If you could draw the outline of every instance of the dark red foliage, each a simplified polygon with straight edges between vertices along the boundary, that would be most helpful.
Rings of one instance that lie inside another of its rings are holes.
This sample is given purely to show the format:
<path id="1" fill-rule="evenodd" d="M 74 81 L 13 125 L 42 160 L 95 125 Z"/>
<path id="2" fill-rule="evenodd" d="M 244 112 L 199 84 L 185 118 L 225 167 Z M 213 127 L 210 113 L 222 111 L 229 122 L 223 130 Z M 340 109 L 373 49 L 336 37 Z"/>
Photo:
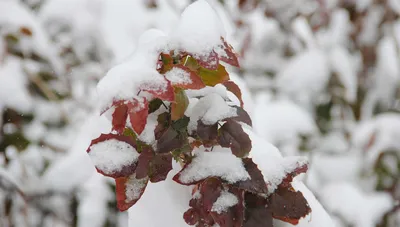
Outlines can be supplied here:
<path id="1" fill-rule="evenodd" d="M 242 98 L 242 94 L 240 89 L 238 85 L 232 81 L 226 81 L 222 84 L 227 88 L 227 90 L 231 92 L 238 98 L 240 102 L 240 105 L 243 109 L 244 104 Z"/>
<path id="2" fill-rule="evenodd" d="M 272 215 L 274 218 L 290 223 L 294 225 L 298 224 L 300 218 L 304 217 L 312 211 L 303 195 L 300 191 L 295 191 L 291 188 L 281 188 L 271 195 L 267 206 L 271 209 Z"/>
<path id="3" fill-rule="evenodd" d="M 301 192 L 294 191 L 291 185 L 293 178 L 299 174 L 307 171 L 307 165 L 298 163 L 294 164 L 296 168 L 285 176 L 275 192 L 271 193 L 268 189 L 268 179 L 264 179 L 262 172 L 248 155 L 252 148 L 252 142 L 249 136 L 243 129 L 241 123 L 252 125 L 251 118 L 243 108 L 242 94 L 237 84 L 230 80 L 228 72 L 220 62 L 225 62 L 233 66 L 239 66 L 238 58 L 232 47 L 221 37 L 221 44 L 208 54 L 200 56 L 188 53 L 181 50 L 160 54 L 156 70 L 165 77 L 166 87 L 162 88 L 148 84 L 138 84 L 139 90 L 138 96 L 128 100 L 117 100 L 107 109 L 114 108 L 112 116 L 112 129 L 116 134 L 103 134 L 92 142 L 87 151 L 89 154 L 92 145 L 112 139 L 124 142 L 134 147 L 139 154 L 138 160 L 123 167 L 118 172 L 106 174 L 96 167 L 97 171 L 103 175 L 115 178 L 116 184 L 117 206 L 119 210 L 124 211 L 128 209 L 138 201 L 144 192 L 149 181 L 154 183 L 165 180 L 172 168 L 173 159 L 179 162 L 183 167 L 172 179 L 179 184 L 195 186 L 193 196 L 189 203 L 190 208 L 182 215 L 186 223 L 198 227 L 211 227 L 216 224 L 222 227 L 273 227 L 273 218 L 294 224 L 311 211 L 309 206 Z M 191 116 L 186 116 L 189 100 L 186 90 L 191 89 L 197 90 L 209 86 L 215 86 L 219 84 L 223 85 L 239 99 L 240 106 L 233 106 L 236 110 L 237 116 L 219 120 L 216 124 L 208 125 L 204 124 L 201 119 L 197 121 L 197 128 L 193 131 L 187 131 Z M 198 161 L 192 150 L 196 147 L 206 152 L 212 152 L 214 146 L 220 146 L 231 149 L 232 153 L 241 160 L 250 178 L 246 180 L 232 183 L 215 176 L 209 176 L 202 179 L 183 183 L 180 179 L 182 172 Z M 155 140 L 148 144 L 140 140 L 141 135 L 146 127 L 150 112 L 158 115 L 154 135 Z M 168 72 L 174 68 L 178 68 L 188 73 L 191 83 L 173 83 L 168 80 Z M 222 195 L 226 195 L 237 197 L 237 203 L 220 209 L 215 204 Z M 247 5 L 256 1 L 240 1 L 241 6 Z M 157 112 L 163 104 L 165 112 L 161 113 Z M 128 127 L 126 124 L 129 116 Z"/>
<path id="4" fill-rule="evenodd" d="M 241 181 L 236 183 L 235 186 L 248 192 L 266 194 L 268 193 L 267 185 L 261 172 L 258 168 L 256 164 L 253 162 L 251 158 L 244 158 L 243 161 L 245 169 L 246 169 L 250 176 L 250 179 L 249 179 L 245 181 Z"/>
<path id="5" fill-rule="evenodd" d="M 219 129 L 218 141 L 221 146 L 223 147 L 227 147 L 231 148 L 233 154 L 237 156 L 238 157 L 243 157 L 247 155 L 250 151 L 252 147 L 251 141 L 249 137 L 243 130 L 239 123 L 233 120 L 229 119 L 228 119 L 226 123 Z"/>

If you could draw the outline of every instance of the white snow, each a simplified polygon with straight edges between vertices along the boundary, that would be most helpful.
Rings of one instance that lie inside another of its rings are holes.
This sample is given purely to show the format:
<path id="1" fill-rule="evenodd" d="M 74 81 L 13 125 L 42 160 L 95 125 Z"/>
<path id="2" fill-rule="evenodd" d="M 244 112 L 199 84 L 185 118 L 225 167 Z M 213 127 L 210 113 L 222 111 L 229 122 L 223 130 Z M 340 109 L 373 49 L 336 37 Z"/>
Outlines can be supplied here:
<path id="1" fill-rule="evenodd" d="M 23 71 L 22 66 L 20 62 L 16 57 L 9 56 L 4 62 L 0 64 L 0 106 L 4 106 L 6 107 L 13 108 L 24 113 L 29 112 L 33 107 L 32 103 L 33 101 L 27 90 L 28 81 Z"/>
<path id="2" fill-rule="evenodd" d="M 321 200 L 329 211 L 337 214 L 346 220 L 350 224 L 356 227 L 372 227 L 376 225 L 384 214 L 392 207 L 392 200 L 389 194 L 383 193 L 384 192 L 365 193 L 351 183 L 334 183 L 323 188 Z"/>
<path id="3" fill-rule="evenodd" d="M 324 89 L 329 79 L 330 73 L 329 64 L 328 60 L 323 51 L 316 49 L 311 49 L 300 53 L 288 61 L 285 67 L 277 74 L 275 82 L 277 87 L 284 94 L 290 95 L 292 98 L 301 102 L 308 102 L 314 99 L 316 95 Z"/>
<path id="4" fill-rule="evenodd" d="M 199 99 L 199 100 L 190 110 L 185 111 L 190 117 L 190 121 L 188 127 L 189 132 L 196 130 L 197 126 L 197 121 L 200 120 L 206 125 L 210 125 L 214 124 L 220 120 L 231 117 L 237 116 L 237 112 L 235 108 L 229 106 L 221 96 L 215 93 L 212 93 L 208 95 Z"/>
<path id="5" fill-rule="evenodd" d="M 233 194 L 225 190 L 221 192 L 221 194 L 215 202 L 212 207 L 211 211 L 216 212 L 219 214 L 223 212 L 227 211 L 227 209 L 231 207 L 236 205 L 239 202 L 237 197 Z"/>
<path id="6" fill-rule="evenodd" d="M 142 40 L 142 42 L 146 42 L 146 45 L 140 45 L 133 55 L 128 59 L 122 63 L 112 68 L 98 84 L 97 89 L 99 96 L 100 105 L 103 110 L 111 106 L 113 101 L 134 99 L 140 97 L 145 97 L 150 95 L 145 92 L 138 92 L 142 89 L 147 89 L 165 91 L 167 88 L 167 82 L 163 76 L 156 71 L 156 66 L 159 55 L 163 47 L 159 42 L 163 43 L 165 37 L 159 33 L 155 33 L 153 29 L 142 35 L 147 37 L 150 33 L 156 36 L 151 40 Z"/>
<path id="7" fill-rule="evenodd" d="M 139 154 L 135 148 L 129 144 L 125 142 L 114 139 L 110 139 L 91 145 L 89 155 L 91 159 L 95 166 L 106 174 L 112 174 L 116 172 L 121 171 L 123 167 L 130 165 L 136 162 L 139 156 Z"/>
<path id="8" fill-rule="evenodd" d="M 166 73 L 165 74 L 166 79 L 170 81 L 173 84 L 171 85 L 180 84 L 184 84 L 182 85 L 190 84 L 192 81 L 188 72 L 182 69 L 177 67 L 173 67 L 171 70 Z"/>
<path id="9" fill-rule="evenodd" d="M 211 176 L 220 177 L 230 183 L 234 183 L 238 181 L 249 179 L 250 177 L 243 164 L 240 158 L 235 157 L 229 148 L 224 148 L 217 146 L 215 146 L 212 151 L 206 152 L 203 147 L 197 148 L 193 151 L 195 157 L 192 161 L 181 173 L 179 180 L 184 183 L 189 183 L 201 180 Z"/>
<path id="10" fill-rule="evenodd" d="M 221 44 L 221 36 L 225 38 L 225 31 L 220 19 L 215 11 L 206 0 L 198 0 L 186 8 L 183 12 L 176 28 L 171 35 L 173 42 L 175 41 L 180 48 L 200 57 L 206 55 L 220 44 Z"/>

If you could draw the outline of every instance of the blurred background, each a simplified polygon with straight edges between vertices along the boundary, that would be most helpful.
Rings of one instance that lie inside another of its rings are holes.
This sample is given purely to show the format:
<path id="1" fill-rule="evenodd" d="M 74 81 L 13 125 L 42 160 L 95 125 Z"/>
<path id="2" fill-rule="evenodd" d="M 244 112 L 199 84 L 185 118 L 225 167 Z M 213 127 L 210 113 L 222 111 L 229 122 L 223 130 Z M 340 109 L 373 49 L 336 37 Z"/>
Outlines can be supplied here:
<path id="1" fill-rule="evenodd" d="M 303 180 L 332 217 L 337 227 L 400 227 L 400 0 L 208 0 L 220 16 L 225 26 L 228 41 L 240 55 L 241 69 L 227 68 L 242 89 L 246 109 L 251 114 L 255 131 L 280 149 L 284 156 L 303 155 L 309 158 L 310 168 Z M 193 1 L 185 0 L 0 0 L 0 227 L 121 227 L 127 225 L 127 214 L 116 211 L 113 181 L 97 174 L 85 151 L 91 140 L 99 133 L 109 131 L 109 122 L 98 115 L 96 85 L 109 69 L 125 59 L 135 50 L 137 41 L 142 32 L 150 28 L 158 28 L 168 33 L 179 18 L 181 11 Z"/>

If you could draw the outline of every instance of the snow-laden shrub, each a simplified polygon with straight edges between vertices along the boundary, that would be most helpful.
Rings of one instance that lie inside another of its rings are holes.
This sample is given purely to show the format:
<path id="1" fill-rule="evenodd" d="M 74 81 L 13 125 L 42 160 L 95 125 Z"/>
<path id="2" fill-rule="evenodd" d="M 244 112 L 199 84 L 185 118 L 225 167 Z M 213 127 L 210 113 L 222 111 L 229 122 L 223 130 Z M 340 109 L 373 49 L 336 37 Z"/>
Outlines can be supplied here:
<path id="1" fill-rule="evenodd" d="M 115 179 L 116 186 L 117 206 L 123 212 L 140 201 L 142 195 L 146 195 L 146 188 L 148 184 L 174 180 L 178 184 L 189 186 L 192 190 L 191 200 L 186 201 L 189 207 L 182 217 L 188 225 L 205 226 L 272 226 L 275 218 L 295 225 L 312 210 L 300 191 L 296 191 L 291 183 L 295 176 L 307 170 L 307 161 L 301 157 L 279 158 L 268 164 L 258 165 L 252 157 L 252 141 L 245 129 L 252 126 L 251 118 L 244 109 L 239 87 L 229 79 L 229 74 L 222 62 L 238 67 L 239 63 L 237 57 L 232 48 L 225 40 L 224 29 L 217 15 L 205 0 L 200 0 L 188 6 L 182 14 L 180 21 L 169 35 L 154 29 L 145 32 L 139 40 L 137 50 L 124 62 L 112 68 L 97 86 L 102 114 L 106 114 L 112 123 L 112 131 L 108 134 L 102 134 L 92 141 L 87 151 L 99 173 Z M 181 169 L 171 178 L 166 178 L 173 168 L 173 163 L 180 163 Z M 238 103 L 232 102 L 227 96 L 228 91 L 236 95 Z M 261 163 L 269 160 L 257 159 Z"/>

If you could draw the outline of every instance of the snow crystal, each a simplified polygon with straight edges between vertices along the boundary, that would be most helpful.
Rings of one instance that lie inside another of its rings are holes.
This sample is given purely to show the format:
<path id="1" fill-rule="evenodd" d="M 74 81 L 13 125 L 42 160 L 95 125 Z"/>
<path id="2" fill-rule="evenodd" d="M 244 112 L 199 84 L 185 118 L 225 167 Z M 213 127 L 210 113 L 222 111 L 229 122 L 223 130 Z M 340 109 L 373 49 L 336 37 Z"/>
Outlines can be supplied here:
<path id="1" fill-rule="evenodd" d="M 89 156 L 91 157 L 92 161 L 95 165 L 95 166 L 106 174 L 111 174 L 121 170 L 125 166 L 127 166 L 137 161 L 139 154 L 134 147 L 124 142 L 114 139 L 110 139 L 93 145 L 90 148 Z"/>
<path id="2" fill-rule="evenodd" d="M 215 202 L 212 207 L 211 211 L 216 212 L 219 214 L 223 212 L 227 211 L 228 208 L 234 206 L 239 202 L 237 197 L 233 194 L 227 191 L 222 191 L 221 194 Z"/>
<path id="3" fill-rule="evenodd" d="M 197 126 L 197 122 L 200 118 L 204 124 L 209 125 L 215 124 L 217 122 L 222 119 L 237 116 L 237 112 L 235 108 L 229 106 L 221 96 L 217 94 L 213 93 L 200 99 L 196 104 L 190 111 L 190 121 L 188 127 L 188 131 L 192 131 L 196 130 Z"/>
<path id="4" fill-rule="evenodd" d="M 249 179 L 250 177 L 243 164 L 240 158 L 235 157 L 229 148 L 224 148 L 217 146 L 215 146 L 212 152 L 205 152 L 203 148 L 197 148 L 193 151 L 195 156 L 195 157 L 192 161 L 181 173 L 179 180 L 184 183 L 188 183 L 193 182 L 204 179 L 211 176 L 221 177 L 224 180 L 228 181 L 229 183 L 233 183 L 244 180 Z"/>
<path id="5" fill-rule="evenodd" d="M 212 7 L 204 0 L 198 0 L 186 8 L 182 14 L 180 21 L 171 35 L 173 41 L 175 41 L 179 47 L 193 54 L 203 56 L 207 54 L 221 43 L 220 36 L 225 37 L 225 31 L 223 26 L 219 17 Z"/>
<path id="6" fill-rule="evenodd" d="M 142 191 L 148 181 L 148 178 L 136 179 L 136 175 L 134 174 L 130 176 L 125 184 L 126 188 L 125 191 L 126 197 L 126 201 L 127 203 L 131 201 L 136 200 L 139 198 L 140 198 Z"/>
<path id="7" fill-rule="evenodd" d="M 192 81 L 189 73 L 182 69 L 177 67 L 175 67 L 173 68 L 165 74 L 166 78 L 173 84 L 171 85 L 180 84 L 184 84 L 182 85 L 190 84 Z"/>

